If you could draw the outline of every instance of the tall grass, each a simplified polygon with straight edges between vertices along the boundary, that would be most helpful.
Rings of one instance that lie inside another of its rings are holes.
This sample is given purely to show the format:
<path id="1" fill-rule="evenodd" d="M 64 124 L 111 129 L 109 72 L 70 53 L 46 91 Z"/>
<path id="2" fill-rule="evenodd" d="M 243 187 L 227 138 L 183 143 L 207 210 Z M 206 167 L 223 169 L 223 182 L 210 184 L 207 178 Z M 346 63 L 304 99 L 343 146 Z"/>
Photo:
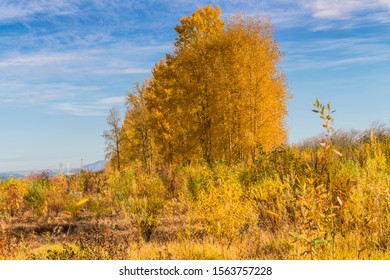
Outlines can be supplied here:
<path id="1" fill-rule="evenodd" d="M 387 130 L 371 132 L 336 132 L 328 137 L 326 145 L 321 145 L 322 139 L 295 146 L 282 146 L 269 153 L 261 152 L 256 162 L 250 166 L 218 164 L 160 167 L 148 174 L 137 168 L 130 168 L 121 172 L 84 172 L 73 178 L 42 174 L 23 179 L 11 178 L 0 183 L 0 259 L 390 259 L 390 135 Z"/>

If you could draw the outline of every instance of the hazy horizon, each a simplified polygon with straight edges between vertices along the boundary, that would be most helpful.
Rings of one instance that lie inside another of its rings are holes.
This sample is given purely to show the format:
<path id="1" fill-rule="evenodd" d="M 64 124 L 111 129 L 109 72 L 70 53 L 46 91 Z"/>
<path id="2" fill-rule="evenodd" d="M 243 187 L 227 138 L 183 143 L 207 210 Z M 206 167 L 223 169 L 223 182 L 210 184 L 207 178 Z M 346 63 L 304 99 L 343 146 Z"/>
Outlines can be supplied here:
<path id="1" fill-rule="evenodd" d="M 34 172 L 47 171 L 47 170 L 51 171 L 53 170 L 67 172 L 69 166 L 69 170 L 81 168 L 87 165 L 93 164 L 99 162 L 99 161 L 103 161 L 106 159 L 97 159 L 99 160 L 85 162 L 84 158 L 83 160 L 80 159 L 79 163 L 66 161 L 60 162 L 60 161 L 56 163 L 51 161 L 46 164 L 45 162 L 40 162 L 39 164 L 40 168 L 35 162 L 35 161 L 30 164 L 32 165 L 26 165 L 26 167 L 32 166 L 31 167 L 33 168 L 24 168 L 20 169 L 18 165 L 10 165 L 15 167 L 7 170 L 5 169 L 0 169 L 0 173 L 24 172 Z"/>

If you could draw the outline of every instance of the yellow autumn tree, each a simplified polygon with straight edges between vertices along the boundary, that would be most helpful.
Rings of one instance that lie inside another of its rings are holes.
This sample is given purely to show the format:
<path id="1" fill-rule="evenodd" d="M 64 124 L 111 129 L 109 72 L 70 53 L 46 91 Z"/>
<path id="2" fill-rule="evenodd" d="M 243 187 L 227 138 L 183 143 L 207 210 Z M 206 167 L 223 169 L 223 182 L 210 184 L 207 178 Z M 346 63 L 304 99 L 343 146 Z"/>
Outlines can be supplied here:
<path id="1" fill-rule="evenodd" d="M 147 86 L 148 82 L 145 82 L 141 87 L 137 82 L 134 88 L 134 91 L 128 93 L 126 102 L 127 104 L 127 111 L 122 128 L 122 137 L 121 141 L 122 145 L 121 157 L 124 166 L 129 165 L 133 162 L 140 162 L 145 171 L 150 172 L 153 158 L 152 157 L 152 142 L 151 131 L 148 122 L 148 113 L 146 105 Z"/>
<path id="2" fill-rule="evenodd" d="M 154 147 L 153 151 L 162 162 L 184 164 L 203 161 L 210 163 L 215 161 L 234 162 L 240 161 L 249 163 L 256 159 L 259 148 L 269 150 L 287 141 L 284 120 L 287 113 L 286 104 L 288 97 L 285 76 L 277 66 L 282 57 L 278 44 L 273 37 L 273 31 L 269 21 L 241 16 L 232 17 L 226 24 L 220 17 L 222 12 L 219 7 L 214 8 L 210 5 L 199 9 L 191 15 L 180 20 L 180 24 L 174 29 L 178 32 L 173 53 L 167 55 L 155 65 L 150 81 L 144 88 L 144 107 L 147 117 L 147 124 Z"/>
<path id="3" fill-rule="evenodd" d="M 224 37 L 230 44 L 229 50 L 226 54 L 226 61 L 224 71 L 228 74 L 229 86 L 225 93 L 230 100 L 228 105 L 231 109 L 229 114 L 231 118 L 229 122 L 233 125 L 232 133 L 234 137 L 233 142 L 236 158 L 247 161 L 256 160 L 256 151 L 259 146 L 266 151 L 286 142 L 287 136 L 284 120 L 287 114 L 286 104 L 289 97 L 287 90 L 284 73 L 277 67 L 282 57 L 278 44 L 272 37 L 273 31 L 269 22 L 260 19 L 237 16 L 230 19 Z"/>

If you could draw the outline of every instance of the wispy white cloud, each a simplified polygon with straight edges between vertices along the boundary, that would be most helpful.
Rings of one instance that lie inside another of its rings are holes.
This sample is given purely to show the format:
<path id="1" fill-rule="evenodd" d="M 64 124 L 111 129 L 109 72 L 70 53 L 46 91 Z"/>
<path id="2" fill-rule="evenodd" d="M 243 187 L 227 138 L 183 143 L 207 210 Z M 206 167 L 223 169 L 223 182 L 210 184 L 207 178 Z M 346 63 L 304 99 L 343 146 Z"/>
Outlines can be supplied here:
<path id="1" fill-rule="evenodd" d="M 5 103 L 24 106 L 27 105 L 43 105 L 55 102 L 59 102 L 67 100 L 73 100 L 79 98 L 82 96 L 93 96 L 105 91 L 104 87 L 93 85 L 79 85 L 60 82 L 47 81 L 43 82 L 27 82 L 19 80 L 6 80 L 0 79 L 0 103 Z"/>
<path id="2" fill-rule="evenodd" d="M 312 12 L 313 16 L 317 18 L 332 19 L 347 19 L 353 16 L 354 14 L 362 12 L 361 11 L 374 13 L 378 11 L 389 10 L 390 8 L 390 1 L 386 0 L 345 0 L 341 1 L 335 0 L 306 0 L 301 2 L 304 7 Z"/>
<path id="3" fill-rule="evenodd" d="M 108 110 L 114 106 L 116 106 L 124 104 L 125 98 L 124 96 L 116 96 L 112 97 L 102 98 L 98 98 L 91 102 L 61 102 L 53 104 L 52 103 L 52 107 L 57 111 L 64 112 L 71 115 L 78 116 L 102 116 L 107 115 Z"/>
<path id="4" fill-rule="evenodd" d="M 149 74 L 151 73 L 151 69 L 149 68 L 141 68 L 133 67 L 135 68 L 123 67 L 118 66 L 116 67 L 111 67 L 107 69 L 97 69 L 93 71 L 95 74 L 100 75 L 124 75 L 143 74 Z"/>
<path id="5" fill-rule="evenodd" d="M 305 12 L 311 21 L 304 20 L 313 25 L 311 29 L 315 31 L 316 30 L 348 28 L 352 28 L 356 26 L 368 25 L 374 23 L 386 23 L 390 21 L 390 0 L 345 0 L 341 1 L 335 0 L 299 0 L 301 7 Z"/>
<path id="6" fill-rule="evenodd" d="M 25 16 L 29 14 L 29 11 L 26 10 L 20 7 L 12 6 L 1 6 L 0 9 L 0 19 L 3 20 L 18 18 Z"/>
<path id="7" fill-rule="evenodd" d="M 50 102 L 66 101 L 70 103 L 77 103 L 79 99 L 83 99 L 87 103 L 107 103 L 111 99 L 96 100 L 98 95 L 110 98 L 114 94 L 123 94 L 127 89 L 123 88 L 117 92 L 113 91 L 108 93 L 105 89 L 115 87 L 115 83 L 123 84 L 123 81 L 128 81 L 128 86 L 131 87 L 132 76 L 146 75 L 150 74 L 155 61 L 164 53 L 169 51 L 170 44 L 139 46 L 129 43 L 107 45 L 106 47 L 98 46 L 91 49 L 75 50 L 69 50 L 65 52 L 59 52 L 48 50 L 42 50 L 28 54 L 13 51 L 0 56 L 0 70 L 3 74 L 0 78 L 0 102 L 4 103 L 33 104 L 46 104 Z M 63 110 L 71 112 L 73 110 Z"/>
<path id="8" fill-rule="evenodd" d="M 74 0 L 66 1 L 59 0 L 49 1 L 42 0 L 20 1 L 3 0 L 0 6 L 0 21 L 32 21 L 41 22 L 50 18 L 51 25 L 59 27 L 52 30 L 27 24 L 28 33 L 7 33 L 0 40 L 1 45 L 6 49 L 0 55 L 0 70 L 4 73 L 0 80 L 0 84 L 6 80 L 14 82 L 0 89 L 0 101 L 9 103 L 24 102 L 32 104 L 62 103 L 57 108 L 72 113 L 99 111 L 104 101 L 99 101 L 97 96 L 106 95 L 106 102 L 111 102 L 112 94 L 124 93 L 126 89 L 108 94 L 105 90 L 118 80 L 128 80 L 131 88 L 132 77 L 150 74 L 154 63 L 166 53 L 172 50 L 173 25 L 166 27 L 168 21 L 151 19 L 158 12 L 153 9 L 146 10 L 143 1 L 118 1 L 98 0 L 78 1 Z M 390 0 L 346 0 L 342 2 L 334 0 L 300 0 L 296 1 L 282 0 L 230 0 L 228 1 L 210 1 L 214 5 L 221 5 L 225 18 L 240 10 L 245 14 L 269 16 L 277 28 L 286 29 L 294 27 L 305 27 L 315 31 L 356 24 L 363 21 L 390 22 Z M 286 70 L 320 69 L 388 60 L 387 43 L 369 39 L 355 38 L 308 41 L 303 45 L 298 41 L 286 42 L 281 41 L 282 48 L 286 55 Z M 168 3 L 161 0 L 151 0 L 148 5 L 164 6 L 165 14 L 178 18 L 191 12 L 196 8 L 211 3 L 205 0 L 193 1 L 174 0 Z M 149 32 L 161 23 L 160 29 L 169 29 L 170 34 L 165 40 L 157 34 Z M 68 15 L 73 28 L 63 28 L 56 15 Z M 140 21 L 140 14 L 145 14 L 149 20 Z M 371 12 L 355 18 L 354 16 L 367 10 Z M 136 30 L 145 30 L 145 32 L 133 32 Z M 96 15 L 102 16 L 96 21 Z"/>
<path id="9" fill-rule="evenodd" d="M 172 30 L 173 26 L 178 23 L 179 18 L 192 12 L 198 7 L 210 4 L 221 5 L 224 17 L 239 12 L 269 16 L 273 24 L 282 29 L 305 26 L 315 31 L 331 28 L 343 28 L 375 22 L 386 23 L 390 21 L 390 0 L 299 0 L 295 1 L 287 0 L 231 0 L 223 1 L 215 0 L 211 1 L 203 0 L 192 1 L 176 0 L 167 2 L 162 0 L 134 1 L 106 0 L 35 0 L 23 1 L 3 0 L 0 6 L 0 21 L 26 22 L 28 27 L 31 20 L 52 22 L 56 29 L 54 33 L 45 31 L 40 34 L 39 39 L 44 42 L 56 41 L 63 45 L 72 44 L 76 46 L 88 45 L 94 42 L 101 43 L 117 39 L 113 34 L 119 31 L 125 33 L 137 30 L 144 33 L 158 35 L 163 30 Z M 60 28 L 62 19 L 55 18 L 62 15 L 69 16 L 71 28 L 65 32 Z M 84 23 L 93 22 L 98 29 L 90 30 Z M 35 27 L 31 26 L 31 32 L 40 32 Z M 157 7 L 151 10 L 150 6 Z M 337 23 L 333 21 L 343 21 Z"/>
<path id="10" fill-rule="evenodd" d="M 107 110 L 107 109 L 111 107 L 106 106 L 91 104 L 83 104 L 64 102 L 65 103 L 61 103 L 53 104 L 53 108 L 57 111 L 65 112 L 65 113 L 76 116 L 103 116 Z"/>
<path id="11" fill-rule="evenodd" d="M 73 0 L 62 1 L 60 0 L 53 0 L 49 1 L 45 0 L 35 0 L 23 1 L 3 0 L 0 6 L 0 21 L 21 20 L 26 18 L 32 16 L 42 13 L 50 16 L 55 15 L 59 15 L 72 14 L 77 11 L 77 1 Z"/>
<path id="12" fill-rule="evenodd" d="M 30 94 L 16 94 L 12 96 L 6 97 L 4 98 L 0 97 L 0 102 L 3 103 L 9 103 L 16 104 L 19 106 L 26 106 L 27 104 L 31 105 L 44 104 L 48 102 L 57 100 L 58 99 L 63 99 L 64 95 L 59 93 L 51 93 L 47 94 L 42 94 L 38 95 Z"/>
<path id="13" fill-rule="evenodd" d="M 356 27 L 368 25 L 375 23 L 386 23 L 390 22 L 390 0 L 384 0 L 299 0 L 295 1 L 287 0 L 244 1 L 238 0 L 239 1 L 228 1 L 227 9 L 223 9 L 224 14 L 231 14 L 236 13 L 238 9 L 247 14 L 258 14 L 270 17 L 271 23 L 279 29 L 289 29 L 297 27 L 306 28 L 312 31 L 320 31 L 334 29 L 350 29 Z M 224 8 L 225 1 L 212 1 L 216 4 L 220 4 Z M 230 5 L 230 2 L 234 2 L 234 5 Z"/>
<path id="14" fill-rule="evenodd" d="M 6 68 L 16 66 L 24 66 L 28 65 L 37 67 L 38 66 L 48 65 L 53 64 L 62 63 L 66 62 L 70 60 L 76 59 L 76 57 L 70 54 L 65 54 L 61 53 L 51 54 L 47 53 L 45 54 L 41 54 L 23 55 L 16 54 L 9 58 L 4 59 L 0 61 L 0 68 Z"/>
<path id="15" fill-rule="evenodd" d="M 383 62 L 383 60 L 388 61 L 390 60 L 390 55 L 383 56 L 379 55 L 372 56 L 365 56 L 345 58 L 339 58 L 329 59 L 325 57 L 302 57 L 294 56 L 288 64 L 286 68 L 289 72 L 305 70 L 319 70 L 329 68 L 334 68 L 350 66 L 357 65 L 361 64 L 362 65 L 372 64 L 378 62 Z"/>
<path id="16" fill-rule="evenodd" d="M 116 96 L 114 97 L 102 98 L 98 100 L 97 99 L 97 103 L 104 104 L 112 105 L 119 104 L 123 104 L 125 101 L 125 97 L 123 96 Z"/>
<path id="17" fill-rule="evenodd" d="M 348 38 L 307 40 L 303 45 L 301 42 L 293 41 L 282 43 L 282 47 L 286 55 L 285 67 L 288 72 L 312 69 L 322 69 L 355 65 L 367 65 L 375 63 L 379 63 L 390 62 L 390 54 L 388 50 L 388 38 L 370 38 L 350 37 Z"/>

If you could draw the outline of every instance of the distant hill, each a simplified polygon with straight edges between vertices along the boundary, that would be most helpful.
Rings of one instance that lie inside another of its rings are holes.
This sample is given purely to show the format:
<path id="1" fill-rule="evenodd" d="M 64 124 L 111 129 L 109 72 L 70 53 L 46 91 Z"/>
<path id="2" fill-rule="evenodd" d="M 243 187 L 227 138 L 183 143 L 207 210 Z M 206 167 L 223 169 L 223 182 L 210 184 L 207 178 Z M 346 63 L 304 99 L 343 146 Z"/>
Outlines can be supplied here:
<path id="1" fill-rule="evenodd" d="M 45 171 L 50 171 L 50 174 L 53 175 L 58 174 L 60 171 L 57 169 L 49 170 L 51 169 L 45 169 L 47 170 L 28 171 L 30 170 L 18 171 L 14 171 L 4 172 L 0 173 L 0 179 L 7 179 L 12 177 L 17 178 L 22 178 L 31 174 L 35 173 L 39 173 Z M 70 169 L 69 171 L 73 173 L 76 173 L 81 170 L 98 171 L 103 170 L 107 161 L 105 160 L 101 160 L 96 162 L 89 164 L 86 165 L 81 168 Z"/>
<path id="2" fill-rule="evenodd" d="M 20 178 L 25 177 L 21 174 L 13 173 L 9 173 L 7 172 L 5 173 L 0 173 L 0 179 L 8 179 L 12 177 L 16 178 Z"/>
<path id="3" fill-rule="evenodd" d="M 107 162 L 106 160 L 102 160 L 89 164 L 86 165 L 81 168 L 71 170 L 74 172 L 75 171 L 81 170 L 80 169 L 92 171 L 99 171 L 104 169 Z"/>

